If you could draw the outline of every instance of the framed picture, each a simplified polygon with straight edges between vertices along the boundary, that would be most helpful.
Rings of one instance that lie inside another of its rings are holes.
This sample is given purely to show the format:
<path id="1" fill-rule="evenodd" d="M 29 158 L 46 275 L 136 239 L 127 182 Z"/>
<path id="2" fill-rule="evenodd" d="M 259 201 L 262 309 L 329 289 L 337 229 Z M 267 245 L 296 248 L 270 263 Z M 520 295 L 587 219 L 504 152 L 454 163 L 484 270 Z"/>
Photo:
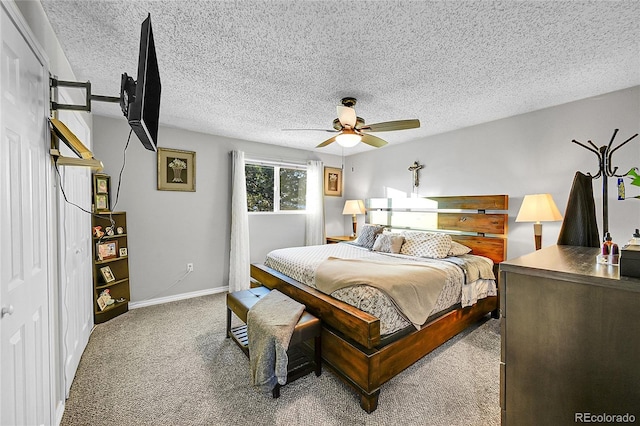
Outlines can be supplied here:
<path id="1" fill-rule="evenodd" d="M 109 198 L 108 194 L 97 194 L 96 193 L 94 202 L 96 211 L 99 212 L 107 212 L 110 210 L 109 203 Z"/>
<path id="2" fill-rule="evenodd" d="M 110 176 L 105 174 L 94 174 L 94 190 L 95 194 L 108 194 L 109 192 L 110 180 Z"/>
<path id="3" fill-rule="evenodd" d="M 157 186 L 158 190 L 187 191 L 195 192 L 196 162 L 196 153 L 192 151 L 187 151 L 163 148 L 158 148 L 157 156 L 158 164 L 158 182 Z"/>
<path id="4" fill-rule="evenodd" d="M 100 267 L 100 271 L 103 279 L 105 283 L 109 283 L 115 281 L 115 277 L 110 267 L 109 266 L 105 266 L 101 268 Z"/>
<path id="5" fill-rule="evenodd" d="M 108 300 L 107 296 L 100 296 L 97 300 L 98 308 L 99 306 L 100 311 L 103 311 L 107 306 L 107 300 Z"/>
<path id="6" fill-rule="evenodd" d="M 123 247 L 119 249 L 119 255 L 120 257 L 124 257 L 128 255 L 128 251 L 126 247 Z"/>
<path id="7" fill-rule="evenodd" d="M 118 245 L 117 241 L 111 241 L 105 242 L 97 243 L 97 247 L 96 249 L 97 255 L 99 260 L 105 260 L 118 257 Z"/>
<path id="8" fill-rule="evenodd" d="M 329 196 L 342 196 L 342 188 L 343 184 L 342 179 L 342 169 L 329 167 L 324 167 L 324 195 Z"/>

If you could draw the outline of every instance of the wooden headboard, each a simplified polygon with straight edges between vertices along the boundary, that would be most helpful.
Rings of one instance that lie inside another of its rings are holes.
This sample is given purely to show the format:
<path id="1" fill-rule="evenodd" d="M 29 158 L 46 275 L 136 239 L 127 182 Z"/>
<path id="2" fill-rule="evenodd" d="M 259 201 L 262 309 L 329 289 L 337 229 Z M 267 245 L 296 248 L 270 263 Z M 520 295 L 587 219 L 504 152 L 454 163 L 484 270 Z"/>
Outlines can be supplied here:
<path id="1" fill-rule="evenodd" d="M 402 199 L 384 198 L 367 199 L 367 223 L 384 225 L 394 230 L 413 230 L 445 232 L 451 235 L 452 239 L 471 248 L 473 254 L 481 255 L 492 259 L 496 264 L 506 260 L 508 220 L 508 195 L 479 195 L 475 196 L 440 196 Z"/>

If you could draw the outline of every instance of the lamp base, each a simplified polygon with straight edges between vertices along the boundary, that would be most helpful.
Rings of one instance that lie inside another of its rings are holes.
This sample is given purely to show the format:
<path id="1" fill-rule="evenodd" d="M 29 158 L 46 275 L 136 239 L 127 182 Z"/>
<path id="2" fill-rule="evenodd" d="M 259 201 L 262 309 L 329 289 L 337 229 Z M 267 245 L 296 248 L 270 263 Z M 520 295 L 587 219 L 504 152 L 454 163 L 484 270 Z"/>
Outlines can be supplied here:
<path id="1" fill-rule="evenodd" d="M 354 214 L 352 219 L 353 223 L 353 231 L 352 236 L 354 237 L 356 236 L 357 226 L 357 219 L 355 214 Z"/>
<path id="2" fill-rule="evenodd" d="M 536 250 L 540 250 L 541 249 L 542 235 L 542 224 L 540 223 L 534 223 L 534 234 L 535 246 Z"/>

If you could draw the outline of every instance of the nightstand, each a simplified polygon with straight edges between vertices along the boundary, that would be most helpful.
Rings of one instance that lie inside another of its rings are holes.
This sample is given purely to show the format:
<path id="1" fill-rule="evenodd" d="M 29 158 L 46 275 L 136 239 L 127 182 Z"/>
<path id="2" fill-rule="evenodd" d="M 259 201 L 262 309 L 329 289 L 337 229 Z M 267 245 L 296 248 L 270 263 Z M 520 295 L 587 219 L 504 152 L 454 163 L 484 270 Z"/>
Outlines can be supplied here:
<path id="1" fill-rule="evenodd" d="M 353 241 L 357 238 L 353 236 L 333 236 L 329 237 L 326 237 L 326 244 L 333 244 L 346 241 Z"/>

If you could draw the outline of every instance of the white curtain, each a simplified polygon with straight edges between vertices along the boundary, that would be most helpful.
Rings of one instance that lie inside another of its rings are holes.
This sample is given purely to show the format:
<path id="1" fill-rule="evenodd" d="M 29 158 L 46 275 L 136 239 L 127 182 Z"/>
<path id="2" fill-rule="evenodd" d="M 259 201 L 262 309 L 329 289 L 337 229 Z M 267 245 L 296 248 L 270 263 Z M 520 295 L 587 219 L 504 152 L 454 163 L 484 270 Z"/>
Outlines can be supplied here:
<path id="1" fill-rule="evenodd" d="M 307 178 L 306 201 L 306 211 L 307 209 L 305 232 L 305 245 L 318 245 L 325 244 L 324 204 L 323 189 L 323 162 L 315 160 L 311 160 L 307 162 Z"/>
<path id="2" fill-rule="evenodd" d="M 232 191 L 231 214 L 230 266 L 229 275 L 229 292 L 245 290 L 250 288 L 250 257 L 249 234 L 247 202 L 244 156 L 244 152 L 240 151 L 231 151 L 232 163 L 232 176 L 231 187 Z"/>

